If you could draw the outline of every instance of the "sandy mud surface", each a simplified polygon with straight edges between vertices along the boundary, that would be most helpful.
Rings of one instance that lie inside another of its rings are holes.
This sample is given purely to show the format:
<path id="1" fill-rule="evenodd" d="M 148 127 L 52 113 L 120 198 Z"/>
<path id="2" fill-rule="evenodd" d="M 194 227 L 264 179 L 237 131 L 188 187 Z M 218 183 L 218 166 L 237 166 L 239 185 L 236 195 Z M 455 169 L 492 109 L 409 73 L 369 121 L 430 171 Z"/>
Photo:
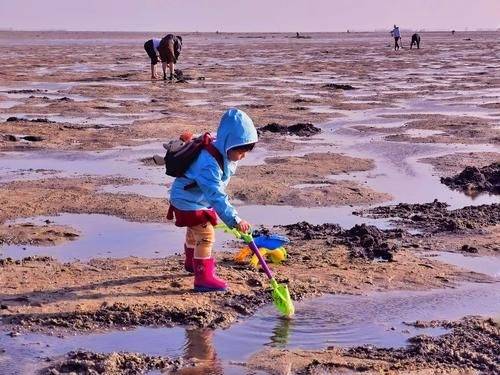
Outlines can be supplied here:
<path id="1" fill-rule="evenodd" d="M 6 244 L 4 245 L 15 244 L 46 245 L 48 244 L 57 245 L 68 240 L 73 240 L 79 238 L 79 233 L 71 228 L 64 226 L 52 225 L 48 221 L 45 226 L 36 225 L 31 223 L 15 224 L 4 226 L 0 226 L 0 244 Z"/>
<path id="2" fill-rule="evenodd" d="M 144 373 L 155 370 L 170 371 L 177 371 L 183 367 L 183 363 L 178 360 L 172 360 L 168 358 L 156 356 L 148 356 L 137 353 L 122 353 L 100 354 L 82 351 L 68 353 L 64 359 L 54 360 L 55 363 L 40 371 L 40 375 L 47 375 L 77 373 L 91 373 L 117 375 L 126 374 L 130 375 Z"/>
<path id="3" fill-rule="evenodd" d="M 56 178 L 31 181 L 17 181 L 0 185 L 0 198 L 3 208 L 0 219 L 0 223 L 18 218 L 46 215 L 53 215 L 64 212 L 83 213 L 100 213 L 122 217 L 138 221 L 164 221 L 165 212 L 168 208 L 166 200 L 158 198 L 146 198 L 135 195 L 125 195 L 102 193 L 96 191 L 99 186 L 110 184 L 122 184 L 130 181 L 121 179 L 109 178 L 86 177 L 74 179 L 69 178 L 65 179 Z"/>
<path id="4" fill-rule="evenodd" d="M 423 335 L 413 337 L 409 339 L 409 345 L 402 349 L 387 349 L 368 346 L 345 349 L 333 347 L 320 351 L 304 351 L 298 350 L 288 351 L 276 349 L 257 354 L 250 361 L 250 368 L 264 369 L 274 374 L 298 373 L 302 374 L 347 373 L 355 372 L 372 373 L 382 373 L 429 374 L 442 373 L 451 374 L 468 373 L 474 374 L 479 373 L 491 374 L 496 373 L 500 370 L 497 358 L 498 339 L 500 334 L 500 327 L 498 322 L 493 320 L 470 317 L 459 321 L 414 322 L 413 325 L 424 327 L 430 326 L 447 328 L 450 332 L 440 336 L 434 337 Z M 268 361 L 269 356 L 274 358 L 273 362 Z"/>
<path id="5" fill-rule="evenodd" d="M 403 126 L 389 129 L 383 129 L 371 127 L 357 127 L 357 129 L 363 132 L 367 132 L 385 134 L 385 139 L 389 141 L 403 142 L 424 143 L 461 144 L 480 144 L 491 143 L 496 144 L 500 143 L 500 137 L 498 128 L 492 128 L 490 121 L 481 118 L 447 115 L 402 115 L 400 116 L 389 116 L 389 118 L 399 118 L 406 122 Z"/>
<path id="6" fill-rule="evenodd" d="M 432 202 L 424 204 L 406 204 L 402 203 L 392 206 L 381 206 L 365 211 L 368 216 L 376 217 L 397 218 L 399 222 L 411 227 L 421 229 L 430 232 L 457 232 L 497 225 L 500 221 L 500 205 L 496 204 L 475 206 L 467 206 L 461 209 L 449 210 L 447 204 L 436 200 Z"/>
<path id="7" fill-rule="evenodd" d="M 321 154 L 313 153 L 300 157 L 278 158 L 265 158 L 265 164 L 256 166 L 240 168 L 229 189 L 235 197 L 245 202 L 257 204 L 283 204 L 293 206 L 327 206 L 347 204 L 363 204 L 380 202 L 391 198 L 388 194 L 379 193 L 361 185 L 347 181 L 329 181 L 328 176 L 335 174 L 369 170 L 373 168 L 373 164 L 370 160 L 362 159 L 336 154 Z"/>
<path id="8" fill-rule="evenodd" d="M 8 287 L 2 297 L 4 323 L 11 325 L 12 329 L 47 330 L 59 329 L 85 331 L 103 328 L 189 324 L 205 327 L 227 326 L 243 315 L 250 315 L 260 306 L 269 302 L 269 295 L 265 289 L 268 284 L 264 275 L 247 266 L 235 263 L 230 253 L 219 253 L 219 274 L 231 284 L 230 290 L 224 293 L 195 294 L 192 290 L 192 276 L 183 271 L 182 257 L 155 259 L 131 258 L 93 260 L 87 263 L 75 262 L 62 264 L 50 258 L 34 259 L 18 262 L 4 262 L 2 273 Z M 449 287 L 461 281 L 492 282 L 486 275 L 461 271 L 451 266 L 412 254 L 411 249 L 420 248 L 420 239 L 400 230 L 381 231 L 374 227 L 357 226 L 345 231 L 334 225 L 312 226 L 306 223 L 286 226 L 287 233 L 293 240 L 293 245 L 288 248 L 290 260 L 275 268 L 279 281 L 287 283 L 295 300 L 324 293 L 358 293 L 372 290 L 417 289 Z M 376 257 L 386 261 L 373 262 Z M 441 242 L 446 244 L 446 237 L 441 237 Z"/>
<path id="9" fill-rule="evenodd" d="M 233 260 L 234 241 L 216 253 L 219 274 L 230 283 L 227 293 L 194 294 L 192 276 L 183 271 L 181 255 L 151 258 L 158 245 L 149 243 L 133 257 L 98 251 L 100 236 L 65 223 L 67 213 L 93 215 L 98 226 L 97 214 L 129 220 L 128 225 L 166 222 L 168 180 L 151 162 L 152 155 L 163 152 L 161 144 L 187 130 L 195 133 L 214 132 L 223 111 L 230 107 L 242 108 L 251 116 L 259 130 L 260 143 L 240 166 L 228 189 L 231 197 L 254 221 L 289 236 L 288 259 L 281 265 L 271 265 L 279 282 L 288 284 L 293 300 L 305 302 L 322 295 L 355 296 L 402 291 L 456 290 L 466 282 L 491 292 L 497 286 L 499 273 L 494 268 L 499 254 L 500 208 L 494 197 L 498 189 L 500 78 L 498 32 L 481 32 L 452 36 L 448 33 L 422 33 L 424 49 L 393 51 L 385 33 L 313 34 L 306 40 L 283 34 L 212 34 L 186 33 L 180 63 L 182 78 L 174 82 L 150 81 L 148 59 L 141 46 L 151 35 L 136 33 L 0 32 L 0 246 L 47 247 L 54 249 L 90 238 L 89 247 L 70 259 L 35 255 L 0 259 L 0 372 L 22 372 L 25 361 L 50 374 L 97 372 L 109 374 L 181 370 L 192 365 L 191 357 L 136 350 L 62 350 L 56 355 L 33 354 L 54 334 L 66 342 L 73 333 L 134 332 L 134 327 L 191 327 L 228 328 L 250 321 L 271 302 L 266 275 Z M 283 346 L 252 346 L 254 352 L 223 357 L 259 374 L 380 372 L 403 373 L 497 373 L 498 325 L 492 319 L 464 317 L 465 313 L 448 321 L 416 322 L 414 326 L 430 326 L 447 331 L 433 336 L 414 336 L 398 347 L 361 346 L 366 337 L 357 333 L 349 347 L 319 343 L 320 350 L 300 350 Z M 232 373 L 219 363 L 209 364 L 207 372 Z M 304 332 L 336 313 L 329 311 L 311 322 Z M 29 336 L 33 332 L 41 333 L 36 343 L 15 341 Z M 297 64 L 297 52 L 307 49 L 304 64 Z M 431 304 L 420 311 L 424 314 L 439 308 Z M 169 233 L 161 241 L 161 247 L 169 247 Z M 137 341 L 150 343 L 151 331 Z M 230 346 L 227 336 L 214 345 Z M 60 214 L 63 220 L 56 223 L 47 218 Z M 116 233 L 115 244 L 127 236 Z M 168 255 L 181 252 L 170 246 Z M 99 254 L 98 258 L 85 257 L 85 253 Z M 472 297 L 469 307 L 479 305 Z"/>
<path id="10" fill-rule="evenodd" d="M 327 181 L 328 176 L 332 174 L 368 170 L 374 167 L 372 161 L 335 154 L 308 154 L 302 157 L 272 158 L 265 159 L 265 164 L 253 167 L 241 167 L 240 172 L 233 182 L 228 192 L 233 196 L 246 203 L 300 206 L 359 204 L 373 203 L 387 200 L 390 195 L 376 192 L 359 184 L 346 181 Z M 88 176 L 83 178 L 49 178 L 31 181 L 17 181 L 0 184 L 0 201 L 3 207 L 0 217 L 0 223 L 19 218 L 64 213 L 92 213 L 113 215 L 136 221 L 165 222 L 168 203 L 166 199 L 140 196 L 136 194 L 115 194 L 102 192 L 98 189 L 104 185 L 125 186 L 141 181 L 125 178 Z M 12 241 L 16 236 L 12 233 L 10 243 L 22 243 L 21 239 L 17 241 Z M 1 229 L 0 236 L 5 237 L 7 229 Z M 165 186 L 165 197 L 168 190 Z"/>
<path id="11" fill-rule="evenodd" d="M 438 173 L 443 176 L 448 177 L 459 173 L 468 166 L 475 167 L 480 169 L 497 161 L 500 157 L 500 153 L 490 152 L 473 152 L 469 153 L 455 153 L 433 158 L 426 158 L 420 159 L 420 161 L 431 164 Z"/>

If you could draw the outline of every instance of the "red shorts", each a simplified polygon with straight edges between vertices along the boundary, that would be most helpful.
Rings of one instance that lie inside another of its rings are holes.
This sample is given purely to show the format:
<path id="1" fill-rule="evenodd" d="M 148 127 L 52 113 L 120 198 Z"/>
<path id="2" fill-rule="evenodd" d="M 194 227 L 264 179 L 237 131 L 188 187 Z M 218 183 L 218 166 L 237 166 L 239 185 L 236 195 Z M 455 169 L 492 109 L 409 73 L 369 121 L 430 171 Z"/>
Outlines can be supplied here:
<path id="1" fill-rule="evenodd" d="M 215 210 L 212 208 L 207 209 L 197 210 L 190 211 L 180 210 L 176 208 L 171 204 L 170 204 L 167 216 L 167 220 L 173 220 L 175 216 L 175 225 L 179 227 L 190 227 L 204 224 L 210 222 L 213 226 L 217 225 L 217 216 Z"/>

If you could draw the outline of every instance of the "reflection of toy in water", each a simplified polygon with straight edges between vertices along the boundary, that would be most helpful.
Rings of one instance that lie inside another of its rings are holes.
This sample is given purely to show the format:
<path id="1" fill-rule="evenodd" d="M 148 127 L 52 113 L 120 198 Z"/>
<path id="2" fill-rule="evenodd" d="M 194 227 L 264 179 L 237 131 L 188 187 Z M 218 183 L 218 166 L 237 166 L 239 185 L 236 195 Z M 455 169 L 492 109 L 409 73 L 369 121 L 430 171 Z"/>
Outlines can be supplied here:
<path id="1" fill-rule="evenodd" d="M 272 329 L 272 336 L 270 337 L 271 343 L 265 345 L 269 345 L 277 347 L 285 347 L 288 343 L 289 339 L 290 331 L 293 325 L 292 320 L 288 319 L 279 319 L 276 326 Z"/>
<path id="2" fill-rule="evenodd" d="M 270 235 L 261 235 L 254 238 L 255 243 L 259 249 L 259 253 L 266 259 L 270 259 L 273 264 L 279 264 L 287 258 L 287 253 L 283 245 L 290 242 L 287 237 L 273 234 Z M 245 263 L 250 256 L 251 256 L 249 263 L 256 269 L 259 261 L 257 257 L 248 246 L 241 249 L 234 257 L 235 262 Z"/>

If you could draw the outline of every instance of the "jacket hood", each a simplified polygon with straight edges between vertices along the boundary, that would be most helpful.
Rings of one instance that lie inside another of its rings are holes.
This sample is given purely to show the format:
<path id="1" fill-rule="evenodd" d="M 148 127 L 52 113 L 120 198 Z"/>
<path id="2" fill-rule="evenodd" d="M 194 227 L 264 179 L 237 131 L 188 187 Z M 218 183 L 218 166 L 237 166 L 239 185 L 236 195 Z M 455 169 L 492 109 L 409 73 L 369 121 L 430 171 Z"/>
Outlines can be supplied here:
<path id="1" fill-rule="evenodd" d="M 250 117 L 244 112 L 235 108 L 231 108 L 225 112 L 221 119 L 217 132 L 216 139 L 214 143 L 215 147 L 220 151 L 226 162 L 228 158 L 227 154 L 228 150 L 234 147 L 258 142 L 258 137 L 256 129 Z"/>

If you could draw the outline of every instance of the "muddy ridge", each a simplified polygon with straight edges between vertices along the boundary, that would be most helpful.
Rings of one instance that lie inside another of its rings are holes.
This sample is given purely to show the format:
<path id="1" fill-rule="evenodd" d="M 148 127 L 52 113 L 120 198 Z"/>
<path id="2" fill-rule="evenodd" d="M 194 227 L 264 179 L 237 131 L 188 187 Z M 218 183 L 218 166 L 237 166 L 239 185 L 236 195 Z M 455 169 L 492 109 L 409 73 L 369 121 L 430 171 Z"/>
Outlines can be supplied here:
<path id="1" fill-rule="evenodd" d="M 141 374 L 155 370 L 164 370 L 177 371 L 187 364 L 181 359 L 172 359 L 160 356 L 151 356 L 138 353 L 127 353 L 123 352 L 115 353 L 95 353 L 84 351 L 73 351 L 66 354 L 63 359 L 56 360 L 56 362 L 40 371 L 38 375 L 77 374 L 96 374 L 119 375 L 130 375 Z"/>
<path id="2" fill-rule="evenodd" d="M 335 90 L 353 90 L 356 88 L 351 85 L 347 84 L 341 84 L 332 83 L 324 85 L 323 84 L 323 88 L 324 88 Z"/>
<path id="3" fill-rule="evenodd" d="M 332 346 L 322 350 L 305 350 L 267 349 L 258 353 L 251 358 L 248 366 L 253 369 L 267 370 L 273 373 L 318 374 L 340 374 L 356 372 L 370 373 L 407 374 L 465 373 L 496 374 L 500 372 L 500 365 L 498 360 L 500 328 L 497 322 L 479 317 L 467 317 L 454 322 L 447 321 L 433 322 L 433 326 L 450 329 L 452 331 L 436 337 L 425 335 L 415 336 L 409 339 L 409 345 L 401 348 L 380 348 L 369 345 L 347 348 Z M 273 363 L 268 362 L 270 357 L 276 358 Z"/>
<path id="4" fill-rule="evenodd" d="M 445 203 L 434 200 L 433 202 L 422 204 L 413 204 L 401 203 L 396 205 L 375 207 L 367 210 L 354 212 L 358 215 L 375 218 L 398 218 L 397 222 L 409 227 L 421 229 L 425 231 L 434 233 L 443 232 L 456 232 L 496 225 L 500 223 L 500 204 L 495 204 L 475 206 L 468 206 L 454 210 L 448 210 L 449 205 Z"/>
<path id="5" fill-rule="evenodd" d="M 212 307 L 202 306 L 190 308 L 179 308 L 172 306 L 137 304 L 114 303 L 108 306 L 104 301 L 103 306 L 95 311 L 77 311 L 65 313 L 45 314 L 20 314 L 4 317 L 4 323 L 29 329 L 33 326 L 51 329 L 57 328 L 74 331 L 93 331 L 112 328 L 128 328 L 142 326 L 157 326 L 170 327 L 178 325 L 184 325 L 213 328 L 228 326 L 234 319 L 234 313 L 244 315 L 251 315 L 261 306 L 270 302 L 270 295 L 263 290 L 253 296 L 247 295 L 236 295 L 232 294 L 226 295 L 224 304 L 226 311 Z"/>
<path id="6" fill-rule="evenodd" d="M 132 257 L 119 259 L 105 258 L 92 260 L 87 263 L 78 262 L 62 263 L 52 260 L 23 263 L 12 260 L 2 265 L 0 271 L 7 287 L 1 289 L 2 318 L 4 325 L 15 332 L 35 331 L 53 334 L 60 332 L 84 332 L 147 326 L 163 326 L 186 325 L 202 327 L 227 327 L 241 317 L 252 315 L 258 308 L 271 301 L 269 282 L 263 272 L 259 272 L 249 265 L 235 263 L 232 253 L 218 252 L 218 275 L 229 282 L 229 290 L 223 293 L 193 293 L 193 278 L 183 270 L 183 261 L 179 256 L 151 259 Z M 352 250 L 342 244 L 346 239 L 340 236 L 327 245 L 325 239 L 295 240 L 287 248 L 289 258 L 281 265 L 270 264 L 278 282 L 288 284 L 292 299 L 297 301 L 310 296 L 328 293 L 358 293 L 373 290 L 418 289 L 449 287 L 461 281 L 480 282 L 491 282 L 491 278 L 481 274 L 460 271 L 448 265 L 414 255 L 402 246 L 400 251 L 387 250 L 394 256 L 394 262 L 376 262 L 351 257 L 357 246 L 365 246 L 369 258 L 376 248 L 367 235 L 357 242 L 348 238 L 353 243 Z M 358 229 L 348 233 L 352 237 L 359 234 Z M 387 244 L 392 245 L 391 235 L 387 234 Z"/>
<path id="7" fill-rule="evenodd" d="M 263 164 L 239 167 L 228 188 L 228 194 L 248 204 L 307 206 L 330 206 L 356 203 L 361 204 L 380 202 L 390 199 L 390 195 L 378 192 L 360 183 L 345 180 L 335 181 L 328 180 L 328 175 L 373 169 L 374 164 L 372 160 L 357 158 L 335 153 L 325 152 L 327 153 L 309 153 L 303 156 L 275 157 L 266 157 Z"/>
<path id="8" fill-rule="evenodd" d="M 494 194 L 500 194 L 500 161 L 480 168 L 472 166 L 467 166 L 460 174 L 450 177 L 442 177 L 441 182 L 453 189 L 460 190 L 467 194 L 473 196 L 483 192 L 488 192 Z"/>
<path id="9" fill-rule="evenodd" d="M 478 317 L 468 317 L 456 322 L 444 321 L 434 325 L 453 330 L 452 332 L 436 337 L 421 335 L 410 338 L 408 347 L 399 349 L 386 349 L 366 347 L 359 347 L 348 350 L 347 354 L 353 357 L 386 361 L 392 363 L 390 370 L 399 370 L 422 367 L 443 368 L 458 368 L 466 370 L 477 370 L 483 373 L 500 373 L 500 364 L 498 360 L 498 353 L 500 349 L 500 326 L 491 319 L 484 320 Z"/>
<path id="10" fill-rule="evenodd" d="M 317 127 L 310 123 L 299 123 L 289 126 L 285 125 L 281 125 L 277 123 L 271 123 L 258 129 L 259 133 L 265 132 L 278 133 L 284 135 L 293 135 L 301 137 L 308 137 L 312 136 L 321 132 L 321 129 Z"/>
<path id="11" fill-rule="evenodd" d="M 396 243 L 398 239 L 402 239 L 407 233 L 400 229 L 392 230 L 381 230 L 372 225 L 361 224 L 353 226 L 351 229 L 345 230 L 336 224 L 330 224 L 312 225 L 306 222 L 299 222 L 299 223 L 283 226 L 286 230 L 288 235 L 292 237 L 304 240 L 321 239 L 325 239 L 325 244 L 331 247 L 339 244 L 348 246 L 350 258 L 360 258 L 372 260 L 376 258 L 392 261 L 398 247 Z"/>
<path id="12" fill-rule="evenodd" d="M 55 259 L 49 256 L 41 256 L 33 255 L 35 256 L 30 256 L 22 258 L 23 259 L 16 260 L 10 257 L 2 258 L 0 258 L 0 265 L 2 266 L 12 264 L 20 265 L 31 262 L 51 262 L 55 261 Z"/>
<path id="13" fill-rule="evenodd" d="M 26 245 L 36 245 L 41 246 L 56 245 L 70 240 L 74 240 L 81 236 L 79 232 L 67 226 L 51 225 L 51 222 L 47 220 L 45 225 L 37 225 L 29 223 L 4 225 L 0 224 L 0 246 L 5 245 L 19 244 Z"/>

